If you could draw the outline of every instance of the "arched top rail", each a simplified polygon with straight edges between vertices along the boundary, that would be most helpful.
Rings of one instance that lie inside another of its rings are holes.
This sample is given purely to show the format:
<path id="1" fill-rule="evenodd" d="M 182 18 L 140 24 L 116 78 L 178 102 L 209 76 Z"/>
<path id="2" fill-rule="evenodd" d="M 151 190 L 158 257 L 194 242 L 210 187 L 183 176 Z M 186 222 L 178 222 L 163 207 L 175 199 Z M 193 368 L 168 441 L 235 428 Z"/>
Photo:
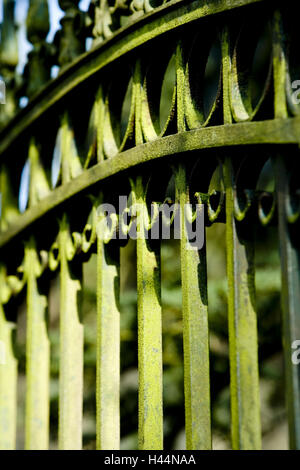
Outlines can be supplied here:
<path id="1" fill-rule="evenodd" d="M 119 30 L 112 36 L 89 51 L 81 55 L 64 67 L 58 77 L 50 81 L 31 99 L 26 107 L 18 112 L 10 121 L 0 133 L 0 158 L 7 149 L 35 122 L 46 112 L 82 83 L 107 66 L 131 51 L 163 34 L 199 19 L 237 8 L 258 3 L 264 3 L 269 0 L 212 0 L 208 2 L 189 0 L 173 0 L 138 18 Z"/>

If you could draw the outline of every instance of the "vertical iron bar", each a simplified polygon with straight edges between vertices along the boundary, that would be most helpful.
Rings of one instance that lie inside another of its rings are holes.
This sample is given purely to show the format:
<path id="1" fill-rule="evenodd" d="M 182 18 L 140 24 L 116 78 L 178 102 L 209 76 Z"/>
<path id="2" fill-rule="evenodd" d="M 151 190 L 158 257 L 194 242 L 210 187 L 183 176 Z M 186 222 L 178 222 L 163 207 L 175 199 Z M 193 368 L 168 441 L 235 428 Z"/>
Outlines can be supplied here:
<path id="1" fill-rule="evenodd" d="M 260 404 L 259 385 L 257 322 L 255 304 L 255 276 L 253 227 L 247 227 L 247 237 L 242 237 L 234 217 L 234 197 L 232 160 L 226 156 L 225 167 L 226 207 L 226 236 L 227 258 L 228 294 L 228 314 L 229 336 L 231 391 L 231 428 L 233 449 L 249 450 L 261 448 Z"/>
<path id="2" fill-rule="evenodd" d="M 18 64 L 19 57 L 18 54 L 18 38 L 15 18 L 16 0 L 5 0 L 2 2 L 3 6 L 3 22 L 1 26 L 0 60 L 0 73 L 1 77 L 4 81 L 6 90 L 5 105 L 0 107 L 0 125 L 2 126 L 6 124 L 9 119 L 13 117 L 17 109 L 16 88 L 16 84 L 15 71 Z"/>
<path id="3" fill-rule="evenodd" d="M 118 450 L 120 447 L 120 325 L 119 292 L 120 284 L 119 272 L 120 268 L 119 261 L 119 249 L 105 245 L 103 241 L 98 237 L 97 272 L 97 373 L 97 386 L 96 390 L 97 410 L 97 450 Z"/>
<path id="4" fill-rule="evenodd" d="M 146 239 L 145 222 L 148 213 L 142 179 L 138 178 L 136 184 L 135 191 L 137 206 L 137 281 L 138 303 L 138 357 L 139 379 L 139 450 L 161 450 L 163 446 L 163 420 L 162 397 L 162 328 L 160 253 L 160 247 L 157 243 L 150 246 L 150 241 Z"/>
<path id="5" fill-rule="evenodd" d="M 300 339 L 300 316 L 299 312 L 300 298 L 300 249 L 294 227 L 288 223 L 287 202 L 289 191 L 289 182 L 286 156 L 279 154 L 274 159 L 276 188 L 278 209 L 278 227 L 281 264 L 281 272 L 282 286 L 281 293 L 282 315 L 282 334 L 285 368 L 286 401 L 289 429 L 289 440 L 291 449 L 300 449 L 300 381 L 299 366 L 292 364 L 293 342 Z M 288 117 L 286 93 L 286 73 L 287 67 L 284 44 L 285 40 L 280 10 L 276 10 L 274 15 L 273 28 L 273 54 L 275 105 L 275 117 L 284 119 Z"/>
<path id="6" fill-rule="evenodd" d="M 14 350 L 14 333 L 16 326 L 7 320 L 5 314 L 1 296 L 0 297 L 0 450 L 14 450 L 16 445 L 16 428 L 17 406 L 17 376 L 18 364 Z M 4 277 L 3 268 L 0 269 L 0 279 L 1 289 L 4 289 L 4 285 L 5 281 Z"/>
<path id="7" fill-rule="evenodd" d="M 186 169 L 181 165 L 176 174 L 176 186 L 177 198 L 180 202 L 181 257 L 181 270 L 183 301 L 182 299 L 183 319 L 184 363 L 184 381 L 186 425 L 186 444 L 188 450 L 210 450 L 212 445 L 211 436 L 210 393 L 209 358 L 208 302 L 207 295 L 207 281 L 206 248 L 205 244 L 201 250 L 190 247 L 186 224 L 186 206 L 189 202 L 189 186 L 186 179 Z"/>
<path id="8" fill-rule="evenodd" d="M 70 242 L 69 226 L 64 215 L 60 228 L 59 243 L 60 261 L 61 265 L 60 278 L 60 372 L 59 395 L 59 447 L 63 450 L 77 450 L 82 448 L 82 417 L 83 395 L 83 349 L 84 345 L 83 328 L 80 317 L 81 309 L 80 301 L 81 293 L 82 267 L 68 260 L 68 245 Z"/>
<path id="9" fill-rule="evenodd" d="M 39 262 L 34 240 L 32 238 L 25 249 L 25 261 L 27 276 L 27 332 L 26 355 L 26 406 L 25 429 L 25 448 L 28 450 L 47 450 L 49 443 L 49 380 L 50 346 L 47 328 L 47 300 L 46 296 L 40 293 L 37 277 L 39 269 Z"/>
<path id="10" fill-rule="evenodd" d="M 257 320 L 256 316 L 255 297 L 254 233 L 252 227 L 248 227 L 248 238 L 242 238 L 234 216 L 234 180 L 232 162 L 231 157 L 225 157 L 224 171 L 226 194 L 226 237 L 228 292 L 228 317 L 230 364 L 231 419 L 232 449 L 252 450 L 261 448 L 260 402 L 259 386 L 258 355 Z M 222 33 L 223 94 L 223 108 L 224 124 L 232 124 L 232 119 L 230 97 L 230 82 L 231 66 L 229 28 L 225 27 Z"/>
<path id="11" fill-rule="evenodd" d="M 287 218 L 287 199 L 289 191 L 289 184 L 287 168 L 286 167 L 285 156 L 281 155 L 276 157 L 275 170 L 276 168 L 276 178 L 278 209 L 279 227 L 279 237 L 281 261 L 281 266 L 282 286 L 281 291 L 282 313 L 282 332 L 285 366 L 286 399 L 289 429 L 290 449 L 300 449 L 300 373 L 298 365 L 293 364 L 292 359 L 293 350 L 292 348 L 293 342 L 300 339 L 300 250 L 298 238 L 298 234 L 295 234 L 295 227 L 289 224 Z"/>

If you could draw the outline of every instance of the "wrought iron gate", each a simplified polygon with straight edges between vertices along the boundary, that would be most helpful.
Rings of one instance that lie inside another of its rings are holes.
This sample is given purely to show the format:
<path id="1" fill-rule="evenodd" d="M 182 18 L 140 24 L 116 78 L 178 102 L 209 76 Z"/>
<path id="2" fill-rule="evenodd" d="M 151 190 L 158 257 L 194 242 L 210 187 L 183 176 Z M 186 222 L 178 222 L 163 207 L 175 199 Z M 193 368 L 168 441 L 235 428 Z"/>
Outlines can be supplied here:
<path id="1" fill-rule="evenodd" d="M 300 77 L 297 16 L 300 8 L 290 1 L 244 0 L 93 0 L 89 12 L 79 11 L 77 0 L 58 1 L 65 15 L 52 43 L 45 41 L 49 31 L 49 13 L 47 0 L 30 0 L 27 21 L 27 36 L 32 46 L 22 79 L 17 77 L 18 49 L 13 0 L 4 0 L 4 17 L 1 30 L 1 77 L 6 86 L 5 105 L 0 105 L 0 170 L 1 174 L 0 291 L 0 448 L 9 449 L 16 447 L 16 404 L 18 365 L 14 350 L 15 306 L 24 293 L 27 301 L 26 404 L 26 449 L 49 447 L 49 370 L 50 346 L 47 328 L 47 297 L 51 275 L 60 272 L 59 448 L 76 450 L 82 447 L 82 404 L 84 333 L 80 315 L 80 295 L 82 288 L 82 266 L 92 253 L 97 253 L 97 449 L 118 449 L 120 444 L 120 319 L 119 294 L 120 246 L 126 243 L 131 226 L 136 222 L 137 236 L 138 351 L 139 373 L 139 449 L 163 449 L 162 342 L 160 279 L 160 241 L 147 236 L 155 224 L 155 216 L 149 211 L 151 201 L 163 201 L 171 179 L 180 214 L 180 254 L 181 263 L 186 433 L 187 449 L 211 449 L 209 341 L 205 242 L 200 251 L 191 248 L 183 213 L 187 204 L 204 206 L 206 224 L 226 223 L 229 343 L 230 348 L 232 448 L 237 449 L 259 449 L 261 445 L 257 325 L 255 302 L 254 236 L 257 224 L 278 226 L 280 245 L 282 280 L 283 344 L 285 357 L 286 393 L 291 448 L 300 448 L 300 370 L 291 359 L 295 342 L 300 340 L 299 217 L 299 155 L 300 125 L 297 93 Z M 256 182 L 267 159 L 272 161 L 276 184 L 275 192 L 257 192 Z M 159 106 L 165 74 L 169 62 L 174 61 L 174 85 L 169 110 Z M 127 225 L 123 220 L 130 207 L 109 216 L 98 208 L 106 204 L 116 207 L 119 196 L 126 195 L 136 211 Z M 212 53 L 219 59 L 215 82 L 209 77 L 209 58 Z M 259 65 L 256 53 L 259 43 L 266 53 L 264 63 Z M 128 104 L 126 127 L 122 123 L 125 100 Z M 210 181 L 218 168 L 218 185 L 213 187 Z M 255 69 L 260 82 L 258 88 L 251 79 Z M 50 78 L 55 66 L 59 67 L 57 78 Z M 87 37 L 94 43 L 86 53 Z"/>

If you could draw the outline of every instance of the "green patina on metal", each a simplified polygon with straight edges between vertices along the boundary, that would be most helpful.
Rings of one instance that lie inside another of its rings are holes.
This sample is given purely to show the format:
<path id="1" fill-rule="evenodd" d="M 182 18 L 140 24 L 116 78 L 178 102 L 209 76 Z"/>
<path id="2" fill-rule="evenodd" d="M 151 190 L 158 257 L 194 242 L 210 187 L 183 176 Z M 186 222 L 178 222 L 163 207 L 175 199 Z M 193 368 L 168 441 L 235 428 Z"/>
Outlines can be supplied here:
<path id="1" fill-rule="evenodd" d="M 18 362 L 15 353 L 14 342 L 15 324 L 7 320 L 4 309 L 4 305 L 7 300 L 8 291 L 5 280 L 4 267 L 1 265 L 0 272 L 1 281 L 0 300 L 0 339 L 1 343 L 0 352 L 0 436 L 0 450 L 14 450 L 16 446 L 17 402 L 17 378 Z"/>
<path id="2" fill-rule="evenodd" d="M 164 157 L 186 153 L 199 149 L 216 148 L 242 145 L 267 144 L 297 144 L 299 140 L 299 134 L 300 118 L 296 117 L 289 119 L 281 119 L 270 121 L 235 124 L 230 127 L 218 126 L 211 128 L 199 129 L 165 137 L 126 151 L 87 170 L 66 184 L 57 188 L 47 197 L 43 198 L 36 207 L 31 208 L 23 214 L 18 214 L 5 198 L 5 193 L 3 193 L 3 209 L 8 212 L 11 222 L 9 228 L 0 234 L 0 247 L 4 246 L 14 237 L 51 210 L 56 208 L 65 201 L 101 181 L 138 165 Z M 3 219 L 4 224 L 6 219 Z"/>
<path id="3" fill-rule="evenodd" d="M 50 344 L 48 336 L 46 311 L 47 307 L 47 297 L 41 294 L 39 288 L 37 278 L 39 277 L 41 268 L 34 240 L 32 238 L 25 249 L 25 272 L 27 279 L 27 339 L 26 343 L 27 347 L 26 354 L 27 361 L 26 368 L 26 392 L 25 445 L 26 449 L 35 449 L 44 450 L 48 448 L 49 442 L 49 400 L 50 360 Z"/>
<path id="4" fill-rule="evenodd" d="M 69 65 L 57 79 L 49 84 L 28 107 L 25 111 L 20 113 L 4 132 L 0 142 L 0 155 L 4 152 L 27 127 L 36 120 L 48 109 L 86 79 L 132 50 L 162 34 L 198 19 L 249 4 L 262 2 L 264 0 L 218 0 L 200 5 L 198 1 L 191 2 L 190 6 L 182 6 L 182 0 L 177 1 L 162 8 L 167 10 L 167 14 L 160 17 L 158 9 L 147 15 L 118 33 L 114 37 Z M 153 22 L 149 21 L 153 14 Z M 169 14 L 167 9 L 171 10 Z"/>
<path id="5" fill-rule="evenodd" d="M 239 233 L 240 228 L 235 225 L 233 205 L 233 171 L 228 157 L 225 164 L 226 203 L 226 232 L 228 291 L 228 312 L 230 356 L 231 390 L 232 444 L 234 449 L 248 450 L 261 448 L 260 409 L 258 363 L 257 324 L 255 305 L 254 257 L 253 232 L 250 227 L 247 227 L 247 236 L 243 239 Z"/>
<path id="6" fill-rule="evenodd" d="M 97 411 L 97 449 L 102 450 L 118 450 L 120 446 L 120 318 L 119 295 L 119 250 L 107 246 L 104 239 L 104 234 L 101 228 L 101 221 L 98 230 L 98 243 L 97 288 L 98 321 L 97 340 L 97 380 L 96 389 Z"/>
<path id="7" fill-rule="evenodd" d="M 82 417 L 83 395 L 83 326 L 80 319 L 81 297 L 81 267 L 72 265 L 71 260 L 75 253 L 73 244 L 70 238 L 69 227 L 65 216 L 60 225 L 59 241 L 60 275 L 60 367 L 59 420 L 59 448 L 63 450 L 77 450 L 82 448 Z"/>
<path id="8" fill-rule="evenodd" d="M 176 186 L 177 198 L 180 202 L 181 238 L 181 265 L 183 301 L 182 305 L 183 313 L 184 367 L 186 430 L 186 446 L 188 450 L 208 450 L 212 447 L 211 436 L 210 396 L 208 326 L 208 310 L 206 260 L 206 249 L 205 244 L 200 251 L 191 246 L 188 237 L 186 225 L 187 219 L 186 206 L 190 203 L 189 188 L 184 167 L 179 167 L 176 173 Z"/>
<path id="9" fill-rule="evenodd" d="M 136 205 L 137 231 L 137 282 L 138 304 L 138 334 L 139 342 L 138 346 L 139 356 L 139 450 L 158 450 L 163 449 L 163 421 L 162 398 L 162 341 L 161 310 L 160 257 L 160 247 L 157 242 L 150 245 L 150 241 L 146 239 L 145 231 L 147 227 L 148 211 L 146 203 L 146 190 L 142 178 L 138 177 L 134 185 L 133 193 Z"/>
<path id="10" fill-rule="evenodd" d="M 49 445 L 49 414 L 50 346 L 47 327 L 47 299 L 50 277 L 59 272 L 60 300 L 59 417 L 59 449 L 82 449 L 84 329 L 81 316 L 82 266 L 92 253 L 97 253 L 96 449 L 116 450 L 120 448 L 120 309 L 119 300 L 121 243 L 113 239 L 115 234 L 125 229 L 125 245 L 129 226 L 120 228 L 121 214 L 115 213 L 106 227 L 106 214 L 99 212 L 99 207 L 129 192 L 133 204 L 130 225 L 137 228 L 137 318 L 139 390 L 138 445 L 141 450 L 163 450 L 163 368 L 160 240 L 148 239 L 152 225 L 149 208 L 152 189 L 159 199 L 174 175 L 176 199 L 181 204 L 180 248 L 182 296 L 186 449 L 212 449 L 210 379 L 206 243 L 201 250 L 190 249 L 185 220 L 185 204 L 201 202 L 207 218 L 206 224 L 226 223 L 229 345 L 232 448 L 237 449 L 261 449 L 257 319 L 255 300 L 255 252 L 254 235 L 258 223 L 266 230 L 271 224 L 278 225 L 282 280 L 282 330 L 286 375 L 286 397 L 291 448 L 300 448 L 299 372 L 291 360 L 292 343 L 300 337 L 299 314 L 299 249 L 297 231 L 299 216 L 296 176 L 300 137 L 299 108 L 293 99 L 294 59 L 290 42 L 295 35 L 291 24 L 291 2 L 256 0 L 163 1 L 155 9 L 149 1 L 93 1 L 88 12 L 80 11 L 77 1 L 59 2 L 63 12 L 61 26 L 51 44 L 46 41 L 50 27 L 48 0 L 30 0 L 27 18 L 27 37 L 32 46 L 22 78 L 17 74 L 18 51 L 15 21 L 15 0 L 4 0 L 4 20 L 1 28 L 0 73 L 7 86 L 6 105 L 0 108 L 0 192 L 1 196 L 0 229 L 1 266 L 0 273 L 0 449 L 11 449 L 16 447 L 16 421 L 17 361 L 14 349 L 15 318 L 8 315 L 11 305 L 25 294 L 27 308 L 25 448 L 46 449 Z M 266 157 L 271 154 L 275 170 L 276 191 L 262 194 L 255 188 Z M 266 51 L 270 47 L 258 93 L 251 82 L 256 50 L 264 36 Z M 215 91 L 208 93 L 212 56 L 215 63 Z M 163 97 L 164 78 L 172 79 L 169 99 Z M 25 96 L 30 100 L 25 109 L 19 110 L 19 98 Z M 57 78 L 50 80 L 52 65 L 60 67 Z M 85 39 L 93 37 L 93 47 L 85 53 Z M 273 198 L 268 211 L 262 203 L 262 197 Z M 251 42 L 245 50 L 245 35 Z M 249 33 L 253 20 L 258 26 Z"/>
<path id="11" fill-rule="evenodd" d="M 299 374 L 297 369 L 291 360 L 293 351 L 292 346 L 293 342 L 299 338 L 300 332 L 299 314 L 298 314 L 300 290 L 299 267 L 299 248 L 294 226 L 297 221 L 298 217 L 290 206 L 289 191 L 289 185 L 292 169 L 281 153 L 277 152 L 273 157 L 275 172 L 278 209 L 278 226 L 282 276 L 282 337 L 284 352 L 286 383 L 286 401 L 288 418 L 290 449 L 299 449 L 300 443 L 300 427 L 299 418 L 300 389 Z M 281 15 L 278 9 L 274 15 L 274 55 L 273 59 L 274 69 L 275 111 L 275 116 L 286 118 L 288 114 L 288 109 L 286 97 L 283 91 L 288 85 L 286 48 Z"/>

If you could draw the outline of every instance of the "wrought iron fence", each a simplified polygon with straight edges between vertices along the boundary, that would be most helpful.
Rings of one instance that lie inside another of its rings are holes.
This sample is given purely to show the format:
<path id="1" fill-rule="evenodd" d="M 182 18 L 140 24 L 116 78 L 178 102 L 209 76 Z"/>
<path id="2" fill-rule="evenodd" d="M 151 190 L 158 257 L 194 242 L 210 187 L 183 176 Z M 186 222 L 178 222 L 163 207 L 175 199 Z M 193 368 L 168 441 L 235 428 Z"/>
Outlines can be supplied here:
<path id="1" fill-rule="evenodd" d="M 180 240 L 184 360 L 184 382 L 187 449 L 211 449 L 209 338 L 205 239 L 196 250 L 187 228 L 185 207 L 190 207 L 190 227 L 204 210 L 206 226 L 219 222 L 226 225 L 232 448 L 237 449 L 259 449 L 261 445 L 257 319 L 255 296 L 254 236 L 258 225 L 278 227 L 282 278 L 282 334 L 285 359 L 286 393 L 291 448 L 300 448 L 300 425 L 299 366 L 292 359 L 300 339 L 299 238 L 299 143 L 300 129 L 297 82 L 300 78 L 298 51 L 299 29 L 297 23 L 299 8 L 292 1 L 242 0 L 180 0 L 162 1 L 93 0 L 87 13 L 79 9 L 77 0 L 58 1 L 64 14 L 52 44 L 46 40 L 50 26 L 47 0 L 30 0 L 27 18 L 27 36 L 32 46 L 22 77 L 17 72 L 18 48 L 14 0 L 5 0 L 0 46 L 2 91 L 0 146 L 1 201 L 0 238 L 1 259 L 0 272 L 0 449 L 13 449 L 16 443 L 18 364 L 14 346 L 16 304 L 26 295 L 27 311 L 25 448 L 47 448 L 49 444 L 49 414 L 50 346 L 46 314 L 50 279 L 57 272 L 60 277 L 59 448 L 76 450 L 82 447 L 82 411 L 84 334 L 81 316 L 82 266 L 94 252 L 97 256 L 97 449 L 119 449 L 120 443 L 120 320 L 119 291 L 120 249 L 128 240 L 133 225 L 136 229 L 137 261 L 139 403 L 139 449 L 163 449 L 163 409 L 160 256 L 161 228 L 151 237 L 158 221 L 173 225 L 179 213 L 177 230 Z M 257 182 L 266 161 L 270 160 L 277 188 L 272 192 L 255 190 Z M 160 105 L 165 74 L 170 63 L 175 71 L 169 109 Z M 159 209 L 158 202 L 175 211 L 170 219 Z M 119 197 L 128 196 L 123 207 L 119 208 Z M 55 67 L 60 67 L 57 77 L 51 78 Z"/>

